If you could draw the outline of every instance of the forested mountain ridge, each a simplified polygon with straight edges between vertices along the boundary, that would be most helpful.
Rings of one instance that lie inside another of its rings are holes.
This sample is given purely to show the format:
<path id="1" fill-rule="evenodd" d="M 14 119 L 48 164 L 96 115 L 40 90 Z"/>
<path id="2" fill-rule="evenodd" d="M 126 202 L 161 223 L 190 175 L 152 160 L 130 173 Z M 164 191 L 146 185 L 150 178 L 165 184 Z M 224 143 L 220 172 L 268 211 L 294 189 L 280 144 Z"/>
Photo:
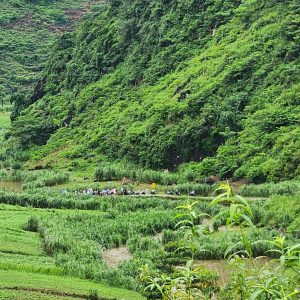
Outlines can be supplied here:
<path id="1" fill-rule="evenodd" d="M 36 80 L 43 64 L 46 60 L 54 38 L 66 31 L 72 30 L 80 18 L 91 10 L 95 4 L 103 1 L 65 0 L 60 1 L 48 0 L 3 0 L 0 4 L 0 98 L 2 102 L 18 101 L 20 110 L 22 106 L 21 101 L 33 92 L 32 87 L 36 84 Z"/>
<path id="2" fill-rule="evenodd" d="M 113 0 L 94 15 L 88 17 L 74 33 L 67 33 L 56 43 L 31 100 L 17 99 L 16 104 L 28 106 L 14 123 L 11 135 L 27 153 L 30 159 L 41 160 L 49 166 L 88 158 L 92 163 L 104 157 L 114 160 L 122 158 L 147 167 L 173 169 L 184 163 L 183 167 L 192 169 L 204 176 L 215 174 L 223 178 L 244 178 L 254 181 L 290 179 L 300 175 L 300 105 L 300 3 L 295 0 L 282 1 L 192 0 L 157 0 L 153 1 L 127 0 L 121 1 Z"/>

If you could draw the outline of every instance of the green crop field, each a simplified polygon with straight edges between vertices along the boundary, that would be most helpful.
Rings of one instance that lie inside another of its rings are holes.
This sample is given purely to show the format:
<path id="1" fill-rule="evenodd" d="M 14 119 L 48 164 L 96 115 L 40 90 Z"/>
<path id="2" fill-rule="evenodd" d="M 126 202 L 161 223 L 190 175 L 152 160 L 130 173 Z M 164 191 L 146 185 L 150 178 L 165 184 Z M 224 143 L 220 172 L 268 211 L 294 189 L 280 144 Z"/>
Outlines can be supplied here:
<path id="1" fill-rule="evenodd" d="M 143 291 L 149 281 L 143 281 L 141 275 L 145 272 L 176 275 L 178 266 L 183 266 L 192 253 L 195 263 L 202 265 L 198 284 L 208 287 L 202 290 L 203 295 L 218 294 L 226 300 L 226 287 L 233 279 L 224 268 L 230 268 L 230 261 L 223 260 L 238 251 L 251 253 L 251 257 L 265 256 L 270 258 L 278 258 L 277 252 L 272 252 L 272 245 L 261 241 L 272 240 L 278 236 L 278 229 L 288 232 L 286 245 L 299 243 L 298 215 L 294 211 L 299 205 L 299 195 L 276 196 L 266 199 L 249 200 L 253 225 L 244 225 L 236 220 L 231 227 L 225 226 L 227 208 L 221 202 L 213 205 L 211 200 L 185 196 L 172 199 L 156 197 L 110 196 L 98 196 L 74 194 L 72 190 L 62 193 L 58 190 L 41 187 L 15 193 L 1 192 L 0 198 L 0 294 L 6 297 L 0 299 L 31 299 L 72 299 L 77 298 L 90 299 L 95 292 L 100 298 L 133 299 L 144 299 L 141 295 L 127 290 L 135 290 L 147 296 L 156 295 L 157 289 Z M 268 259 L 253 268 L 251 276 L 258 276 L 255 271 L 262 267 L 268 269 Z M 242 236 L 247 242 L 236 245 Z M 181 219 L 185 227 L 176 225 Z M 218 285 L 222 281 L 221 292 L 218 292 Z M 192 243 L 194 234 L 197 238 L 197 243 Z M 188 208 L 187 203 L 196 202 Z M 85 278 L 91 281 L 86 281 L 78 278 Z M 116 289 L 112 287 L 122 288 L 126 290 Z M 190 228 L 192 236 L 188 235 Z M 116 259 L 118 264 L 112 264 Z M 285 205 L 278 205 L 284 201 Z"/>
<path id="2" fill-rule="evenodd" d="M 88 281 L 70 277 L 66 277 L 63 268 L 57 266 L 54 257 L 48 256 L 45 253 L 42 241 L 37 233 L 26 230 L 28 220 L 34 217 L 43 219 L 55 213 L 62 217 L 80 213 L 79 211 L 63 210 L 56 212 L 52 210 L 24 208 L 18 206 L 2 205 L 0 207 L 0 299 L 79 299 L 77 298 L 86 299 L 92 291 L 98 291 L 98 295 L 106 299 L 144 299 L 136 293 L 99 284 Z M 88 215 L 95 215 L 99 216 L 99 213 L 89 212 Z"/>
<path id="3" fill-rule="evenodd" d="M 300 295 L 300 0 L 0 0 L 0 300 L 143 300 L 299 300 Z"/>
<path id="4" fill-rule="evenodd" d="M 136 293 L 116 288 L 109 287 L 104 285 L 93 283 L 89 281 L 69 277 L 53 276 L 38 274 L 24 273 L 26 272 L 10 271 L 0 270 L 0 295 L 3 295 L 8 298 L 0 298 L 3 299 L 13 299 L 17 300 L 22 299 L 26 296 L 30 299 L 87 299 L 91 291 L 97 291 L 101 299 L 123 299 L 134 300 L 145 299 Z"/>

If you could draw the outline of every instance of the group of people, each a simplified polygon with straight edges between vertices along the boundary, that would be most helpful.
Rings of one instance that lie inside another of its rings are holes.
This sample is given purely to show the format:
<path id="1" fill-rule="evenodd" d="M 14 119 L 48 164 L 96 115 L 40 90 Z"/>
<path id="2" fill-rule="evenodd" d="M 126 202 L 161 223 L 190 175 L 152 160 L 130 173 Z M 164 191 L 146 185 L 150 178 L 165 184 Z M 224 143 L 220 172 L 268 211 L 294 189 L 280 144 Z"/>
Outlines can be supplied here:
<path id="1" fill-rule="evenodd" d="M 175 191 L 171 190 L 167 190 L 166 193 L 168 195 L 178 195 L 178 196 L 182 194 L 177 190 Z M 190 197 L 191 196 L 196 196 L 196 192 L 194 190 L 192 191 L 191 191 L 188 193 Z"/>
<path id="2" fill-rule="evenodd" d="M 101 189 L 94 189 L 90 188 L 88 189 L 83 189 L 75 190 L 74 193 L 75 195 L 80 194 L 86 195 L 103 196 L 113 195 L 117 195 L 118 193 L 117 189 L 115 188 L 109 189 L 111 188 Z"/>
<path id="3" fill-rule="evenodd" d="M 148 189 L 135 191 L 127 189 L 126 187 L 122 187 L 119 189 L 115 188 L 97 189 L 91 189 L 93 188 L 75 190 L 73 191 L 75 195 L 81 194 L 82 195 L 106 196 L 125 195 L 156 195 L 157 193 L 156 189 L 152 189 L 150 190 Z M 168 195 L 176 195 L 178 196 L 182 194 L 177 190 L 175 191 L 171 190 L 167 190 L 166 193 Z M 191 196 L 196 196 L 195 190 L 188 193 Z M 61 192 L 62 194 L 66 194 L 69 192 L 65 189 L 62 189 Z"/>
<path id="4" fill-rule="evenodd" d="M 93 188 L 85 189 L 81 189 L 75 190 L 73 191 L 75 195 L 85 195 L 104 196 L 127 195 L 155 195 L 157 194 L 156 190 L 148 190 L 150 189 L 143 190 L 133 191 L 123 187 L 119 188 L 121 189 L 112 188 L 100 189 L 91 189 Z M 60 191 L 63 195 L 68 193 L 68 191 L 64 189 Z"/>
<path id="5" fill-rule="evenodd" d="M 166 193 L 168 195 L 181 195 L 181 193 L 180 192 L 176 190 L 175 192 L 172 190 L 167 190 Z"/>

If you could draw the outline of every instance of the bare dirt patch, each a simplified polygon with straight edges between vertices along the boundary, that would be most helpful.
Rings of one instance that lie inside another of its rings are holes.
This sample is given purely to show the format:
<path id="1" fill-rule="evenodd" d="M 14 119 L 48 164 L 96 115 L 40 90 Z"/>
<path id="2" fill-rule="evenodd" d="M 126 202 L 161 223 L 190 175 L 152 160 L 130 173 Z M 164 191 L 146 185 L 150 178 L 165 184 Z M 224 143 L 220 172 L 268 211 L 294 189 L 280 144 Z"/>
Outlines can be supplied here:
<path id="1" fill-rule="evenodd" d="M 90 12 L 91 12 L 93 5 L 98 4 L 104 4 L 107 2 L 104 0 L 100 0 L 92 2 L 90 1 L 81 3 L 80 8 L 81 9 L 65 9 L 65 14 L 68 19 L 74 22 L 76 22 L 80 20 L 84 15 Z"/>
<path id="2" fill-rule="evenodd" d="M 102 252 L 102 258 L 105 263 L 109 266 L 115 268 L 122 262 L 127 261 L 133 258 L 132 254 L 129 251 L 127 247 L 123 246 L 124 247 L 113 248 Z"/>
<path id="3" fill-rule="evenodd" d="M 230 266 L 229 268 L 228 261 L 226 260 L 195 260 L 194 262 L 194 266 L 197 267 L 202 266 L 209 270 L 214 271 L 215 271 L 219 274 L 219 278 L 218 280 L 219 284 L 223 285 L 227 283 L 228 283 L 230 277 L 230 273 L 235 271 Z M 250 261 L 249 259 L 247 262 L 247 266 L 257 270 L 259 270 L 265 265 L 270 262 L 270 258 L 266 257 L 258 257 Z"/>
<path id="4" fill-rule="evenodd" d="M 5 26 L 7 29 L 24 28 L 28 28 L 35 27 L 37 25 L 33 19 L 33 18 L 32 14 L 28 14 L 18 19 L 13 22 L 10 23 Z"/>
<path id="5" fill-rule="evenodd" d="M 219 275 L 220 276 L 219 281 L 220 283 L 224 283 L 228 281 L 229 273 L 229 271 L 227 267 L 226 266 L 227 261 L 225 260 L 195 260 L 194 262 L 194 266 L 197 267 L 202 266 L 211 271 L 216 271 Z"/>
<path id="6" fill-rule="evenodd" d="M 206 225 L 206 226 L 210 225 L 211 219 L 212 218 L 204 218 L 202 221 L 202 225 Z"/>
<path id="7" fill-rule="evenodd" d="M 64 8 L 64 12 L 67 22 L 62 24 L 51 24 L 50 21 L 47 26 L 48 30 L 54 33 L 61 33 L 73 30 L 75 24 L 81 20 L 85 15 L 91 12 L 94 5 L 105 4 L 107 0 L 100 0 L 96 1 L 89 1 L 81 3 L 79 8 Z M 13 21 L 5 26 L 6 28 L 11 29 L 23 29 L 30 30 L 41 25 L 34 20 L 33 13 L 29 13 L 18 19 Z"/>

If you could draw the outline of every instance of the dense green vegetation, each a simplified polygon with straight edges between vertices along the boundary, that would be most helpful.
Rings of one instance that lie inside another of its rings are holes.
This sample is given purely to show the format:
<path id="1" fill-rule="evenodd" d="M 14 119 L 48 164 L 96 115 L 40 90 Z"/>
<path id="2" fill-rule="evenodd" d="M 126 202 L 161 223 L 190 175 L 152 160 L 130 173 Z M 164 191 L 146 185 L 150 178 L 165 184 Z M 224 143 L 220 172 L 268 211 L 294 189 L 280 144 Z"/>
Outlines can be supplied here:
<path id="1" fill-rule="evenodd" d="M 279 257 L 278 252 L 270 252 L 275 246 L 267 242 L 284 233 L 286 248 L 300 241 L 299 218 L 297 214 L 299 203 L 299 195 L 289 196 L 273 196 L 268 200 L 252 200 L 244 208 L 251 209 L 251 223 L 245 223 L 241 221 L 246 210 L 239 210 L 231 216 L 228 212 L 240 201 L 237 196 L 229 207 L 227 198 L 223 199 L 222 193 L 213 201 L 204 199 L 187 206 L 188 199 L 167 200 L 162 198 L 121 196 L 113 197 L 108 196 L 104 197 L 83 195 L 75 195 L 71 192 L 64 194 L 43 188 L 17 193 L 0 193 L 1 211 L 0 273 L 7 274 L 1 286 L 9 287 L 8 278 L 20 272 L 19 280 L 15 285 L 25 288 L 19 291 L 35 293 L 30 289 L 36 280 L 41 283 L 48 279 L 45 289 L 79 293 L 77 284 L 81 281 L 73 279 L 69 281 L 65 275 L 88 279 L 114 286 L 137 290 L 149 297 L 159 297 L 157 288 L 144 290 L 152 276 L 169 276 L 175 280 L 176 276 L 181 276 L 178 266 L 183 266 L 192 253 L 193 261 L 203 264 L 194 280 L 199 284 L 198 290 L 209 299 L 214 295 L 219 295 L 220 299 L 227 299 L 226 292 L 238 293 L 231 299 L 239 299 L 236 278 L 238 271 L 231 276 L 226 275 L 225 265 L 230 266 L 234 261 L 223 261 L 236 253 L 251 254 L 252 258 L 265 255 L 274 258 Z M 125 260 L 116 267 L 111 267 L 103 254 L 106 249 L 113 249 L 126 246 L 132 256 L 132 260 Z M 243 276 L 257 276 L 254 269 L 263 267 L 266 271 L 273 267 L 264 262 L 250 268 L 237 260 L 234 268 L 240 267 L 239 272 L 244 268 Z M 219 260 L 224 282 L 220 284 L 219 272 L 205 263 L 207 259 Z M 95 284 L 99 296 L 105 296 L 107 292 Z M 247 293 L 253 293 L 250 282 L 245 285 Z M 229 214 L 233 226 L 225 227 Z M 58 281 L 61 283 L 54 289 L 52 285 Z M 110 294 L 117 295 L 117 291 L 112 289 Z M 288 285 L 284 288 L 288 290 L 292 285 Z"/>
<path id="2" fill-rule="evenodd" d="M 0 110 L 0 299 L 22 300 L 49 299 L 129 300 L 140 299 L 196 300 L 204 299 L 237 300 L 298 299 L 300 294 L 300 166 L 300 72 L 300 3 L 296 0 L 110 0 L 106 1 L 62 0 L 5 0 L 0 3 L 0 97 L 3 104 Z M 84 15 L 83 20 L 73 32 L 76 22 Z"/>
<path id="3" fill-rule="evenodd" d="M 288 195 L 299 194 L 300 192 L 300 185 L 299 181 L 283 181 L 281 182 L 276 184 L 272 183 L 258 184 L 260 185 L 251 184 L 242 186 L 239 192 L 243 195 L 245 196 L 249 196 L 268 197 L 272 195 Z"/>
<path id="4" fill-rule="evenodd" d="M 0 75 L 0 101 L 2 104 L 6 102 L 15 101 L 18 103 L 17 108 L 14 112 L 13 119 L 18 114 L 19 110 L 23 108 L 25 104 L 34 101 L 32 96 L 33 88 L 40 73 L 43 64 L 47 59 L 51 45 L 55 38 L 66 31 L 70 31 L 75 25 L 75 21 L 82 15 L 90 9 L 89 1 L 77 0 L 67 0 L 59 1 L 47 0 L 43 1 L 15 0 L 2 0 L 0 6 Z M 98 2 L 102 1 L 90 1 L 90 3 Z"/>
<path id="5" fill-rule="evenodd" d="M 105 159 L 113 160 L 121 158 L 148 168 L 177 168 L 179 164 L 186 163 L 181 168 L 192 171 L 199 176 L 218 175 L 223 178 L 229 177 L 242 178 L 256 182 L 290 179 L 299 176 L 299 40 L 299 15 L 300 9 L 298 1 L 239 1 L 235 0 L 213 1 L 110 1 L 110 5 L 86 19 L 74 33 L 65 35 L 57 42 L 40 79 L 37 101 L 26 109 L 14 124 L 12 134 L 27 151 L 27 159 L 40 160 L 49 167 L 56 165 L 80 165 L 81 159 L 87 159 L 92 163 Z M 33 146 L 45 144 L 41 147 Z"/>
<path id="6" fill-rule="evenodd" d="M 239 238 L 235 241 L 231 240 L 232 244 L 224 251 L 230 273 L 230 279 L 225 280 L 225 284 L 214 285 L 214 277 L 208 275 L 203 268 L 205 261 L 201 261 L 196 264 L 195 257 L 201 253 L 214 253 L 201 241 L 201 237 L 208 234 L 203 225 L 198 225 L 198 218 L 208 215 L 197 211 L 197 202 L 177 207 L 183 212 L 175 216 L 180 221 L 174 226 L 182 236 L 181 243 L 176 246 L 175 253 L 184 251 L 188 252 L 186 266 L 181 268 L 172 276 L 151 271 L 147 265 L 142 269 L 141 279 L 148 284 L 145 290 L 155 291 L 165 299 L 271 299 L 294 299 L 298 298 L 300 291 L 298 290 L 299 282 L 300 254 L 300 244 L 288 245 L 285 236 L 276 236 L 272 239 L 258 239 L 261 235 L 256 226 L 257 218 L 252 206 L 246 199 L 232 193 L 231 187 L 227 184 L 221 184 L 218 189 L 220 193 L 208 206 L 213 207 L 220 205 L 224 205 L 222 210 L 211 219 L 209 228 L 210 232 L 214 232 L 213 226 L 217 221 L 226 220 L 227 241 L 232 238 L 230 229 L 239 231 Z M 278 257 L 270 261 L 260 261 L 263 257 L 254 258 L 264 252 Z M 249 229 L 254 230 L 255 236 L 249 235 Z M 220 239 L 214 242 L 214 246 L 220 243 Z M 268 227 L 267 222 L 263 225 Z M 285 201 L 286 206 L 289 201 Z"/>
<path id="7" fill-rule="evenodd" d="M 0 139 L 1 143 L 4 136 L 5 132 L 8 128 L 9 128 L 11 124 L 10 123 L 10 113 L 6 111 L 5 106 L 3 110 L 4 111 L 0 111 Z"/>

